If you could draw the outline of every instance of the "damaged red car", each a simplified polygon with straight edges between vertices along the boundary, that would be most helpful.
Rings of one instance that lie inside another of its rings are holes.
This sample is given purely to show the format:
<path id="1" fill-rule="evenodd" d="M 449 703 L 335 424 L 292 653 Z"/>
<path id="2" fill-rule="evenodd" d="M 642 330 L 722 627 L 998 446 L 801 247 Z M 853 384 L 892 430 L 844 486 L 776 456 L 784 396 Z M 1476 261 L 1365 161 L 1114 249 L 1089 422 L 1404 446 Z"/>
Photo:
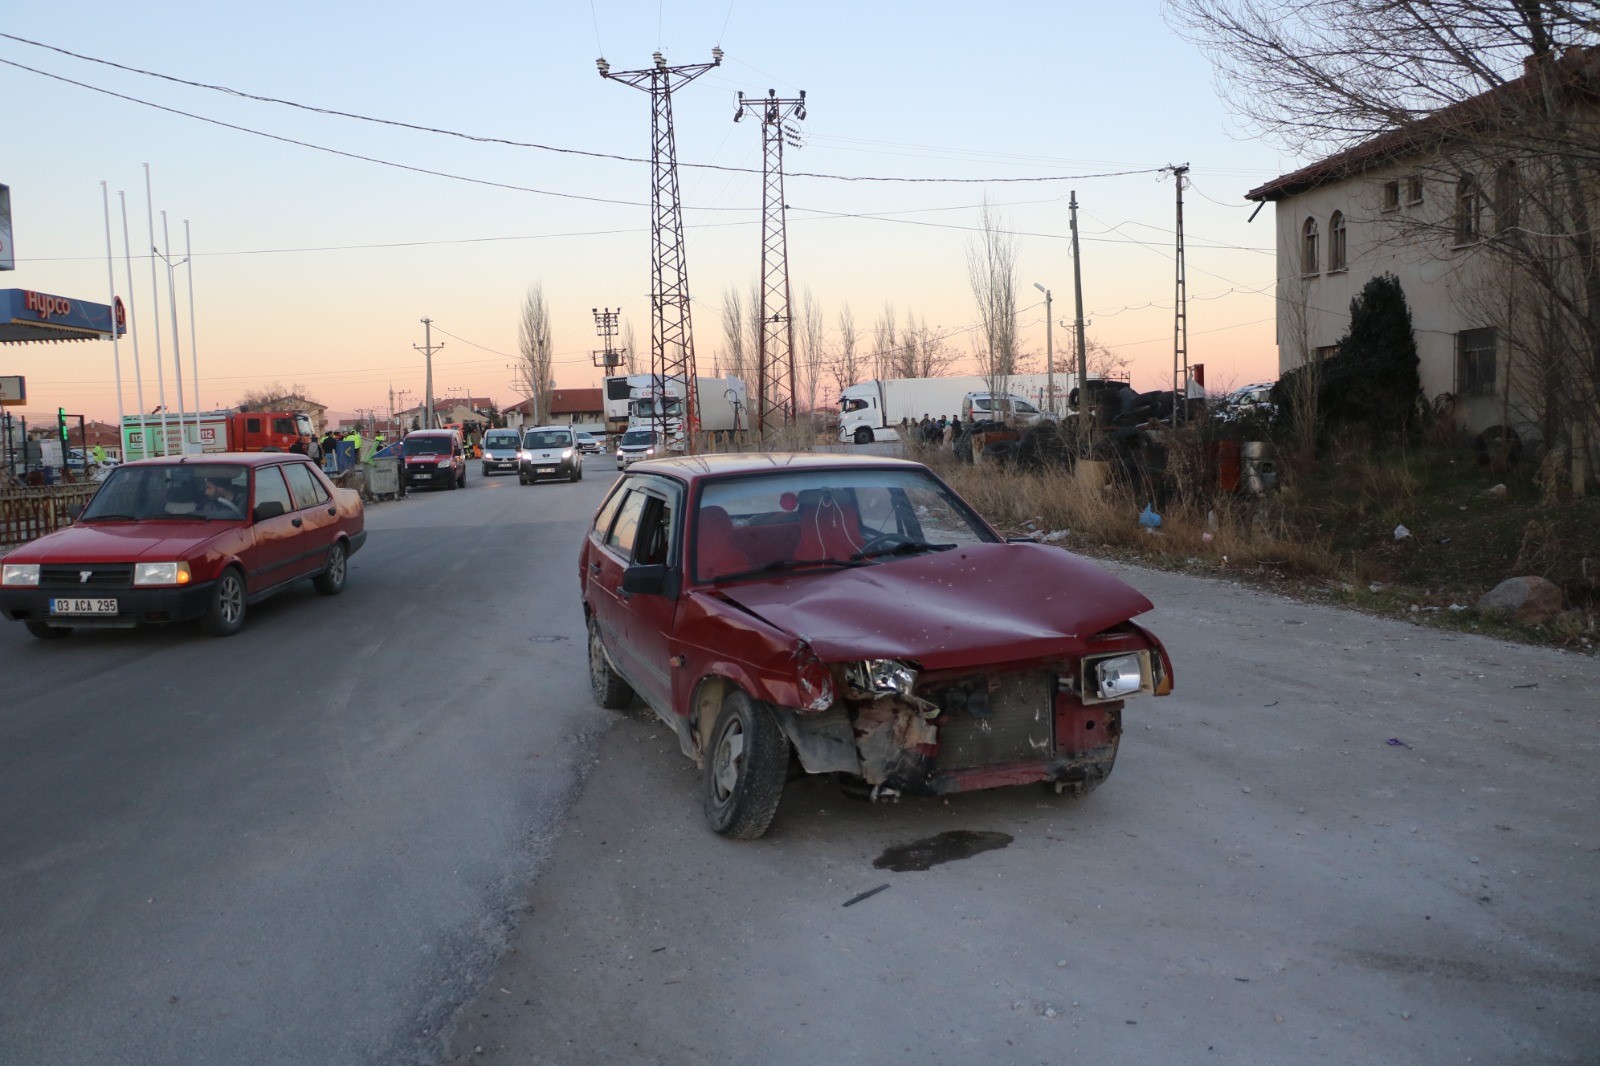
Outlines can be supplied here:
<path id="1" fill-rule="evenodd" d="M 1061 549 L 1031 542 L 1008 542 L 925 466 L 904 460 L 826 455 L 687 456 L 632 465 L 601 504 L 580 552 L 580 572 L 592 686 L 601 705 L 621 710 L 637 695 L 676 731 L 682 750 L 702 767 L 704 811 L 712 830 L 735 838 L 759 838 L 774 820 L 792 758 L 809 773 L 846 775 L 864 782 L 873 796 L 943 794 L 1039 782 L 1062 794 L 1083 795 L 1106 780 L 1117 756 L 1125 699 L 1172 691 L 1173 665 L 1158 638 L 1131 620 L 1153 605 L 1129 585 Z"/>

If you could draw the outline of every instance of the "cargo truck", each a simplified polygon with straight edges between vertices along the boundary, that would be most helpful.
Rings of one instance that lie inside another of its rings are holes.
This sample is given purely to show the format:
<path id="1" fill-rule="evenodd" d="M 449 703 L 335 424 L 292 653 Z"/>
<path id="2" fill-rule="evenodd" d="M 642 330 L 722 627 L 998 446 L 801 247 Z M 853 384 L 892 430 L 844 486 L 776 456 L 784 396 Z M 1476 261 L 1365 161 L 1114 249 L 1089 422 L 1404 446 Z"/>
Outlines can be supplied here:
<path id="1" fill-rule="evenodd" d="M 840 442 L 861 444 L 900 440 L 899 428 L 902 422 L 918 422 L 925 414 L 932 418 L 959 416 L 963 422 L 995 420 L 1029 425 L 1043 417 L 1047 375 L 1009 375 L 993 383 L 1004 383 L 1003 401 L 997 403 L 991 392 L 991 379 L 982 375 L 868 380 L 848 386 L 840 392 Z M 1054 384 L 1059 397 L 1072 385 L 1069 374 L 1054 374 Z"/>
<path id="2" fill-rule="evenodd" d="M 165 422 L 165 442 L 163 446 L 163 421 L 160 415 L 124 415 L 121 428 L 124 460 L 129 461 L 159 455 L 262 451 L 292 451 L 297 440 L 313 458 L 318 454 L 315 435 L 309 416 L 301 411 L 244 411 L 221 410 L 180 415 L 168 412 Z"/>
<path id="3" fill-rule="evenodd" d="M 646 374 L 606 378 L 605 396 L 608 429 L 618 423 L 617 408 L 622 407 L 626 412 L 625 429 L 652 429 L 662 432 L 669 450 L 682 450 L 686 392 L 681 379 L 673 377 L 662 379 Z M 729 375 L 724 378 L 697 377 L 695 430 L 716 436 L 748 428 L 748 387 L 742 379 Z M 624 389 L 629 397 L 624 401 L 619 398 Z"/>

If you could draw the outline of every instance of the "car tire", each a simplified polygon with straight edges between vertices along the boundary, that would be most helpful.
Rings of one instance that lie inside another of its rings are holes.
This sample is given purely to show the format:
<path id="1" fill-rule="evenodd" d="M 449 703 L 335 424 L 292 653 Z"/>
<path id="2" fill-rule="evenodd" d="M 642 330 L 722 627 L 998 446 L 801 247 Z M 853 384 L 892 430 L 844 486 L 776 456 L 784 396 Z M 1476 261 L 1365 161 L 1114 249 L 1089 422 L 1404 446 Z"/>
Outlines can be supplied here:
<path id="1" fill-rule="evenodd" d="M 458 487 L 465 489 L 467 482 L 467 470 L 464 464 L 458 477 Z"/>
<path id="2" fill-rule="evenodd" d="M 325 596 L 336 596 L 343 590 L 348 574 L 348 557 L 346 545 L 343 541 L 337 541 L 329 549 L 327 565 L 323 572 L 313 578 L 314 586 L 319 593 Z"/>
<path id="3" fill-rule="evenodd" d="M 201 630 L 211 636 L 224 637 L 236 634 L 243 626 L 246 610 L 246 590 L 243 575 L 238 568 L 230 566 L 223 571 L 212 588 L 205 613 L 200 620 Z"/>
<path id="4" fill-rule="evenodd" d="M 854 433 L 854 444 L 861 445 L 873 443 L 874 438 L 873 431 L 868 427 L 863 426 L 856 429 Z"/>
<path id="5" fill-rule="evenodd" d="M 489 467 L 486 465 L 482 467 L 481 473 L 484 478 L 489 477 L 491 472 Z"/>
<path id="6" fill-rule="evenodd" d="M 577 462 L 569 475 L 568 481 L 574 483 L 580 480 L 582 472 L 581 462 Z"/>
<path id="7" fill-rule="evenodd" d="M 711 830 L 736 839 L 756 839 L 767 831 L 777 811 L 787 773 L 789 758 L 788 743 L 769 709 L 736 687 L 726 697 L 706 747 L 703 772 L 704 812 Z"/>
<path id="8" fill-rule="evenodd" d="M 460 487 L 460 480 L 459 475 L 453 475 L 448 483 L 447 487 L 449 490 L 453 491 Z"/>
<path id="9" fill-rule="evenodd" d="M 26 620 L 24 624 L 28 632 L 35 637 L 42 640 L 62 639 L 71 635 L 73 631 L 71 627 L 61 627 L 51 626 L 44 622 L 32 620 Z"/>
<path id="10" fill-rule="evenodd" d="M 632 703 L 634 693 L 630 685 L 612 668 L 606 652 L 597 622 L 591 617 L 588 622 L 588 651 L 591 685 L 596 699 L 602 707 L 611 710 L 624 710 Z"/>

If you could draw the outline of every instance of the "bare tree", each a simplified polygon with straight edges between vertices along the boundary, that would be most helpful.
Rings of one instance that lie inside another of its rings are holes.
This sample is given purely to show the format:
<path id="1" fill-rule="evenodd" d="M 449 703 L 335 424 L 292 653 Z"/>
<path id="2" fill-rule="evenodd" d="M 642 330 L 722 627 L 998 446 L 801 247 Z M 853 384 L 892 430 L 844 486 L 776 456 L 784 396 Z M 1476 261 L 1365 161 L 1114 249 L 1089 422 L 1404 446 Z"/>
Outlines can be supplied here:
<path id="1" fill-rule="evenodd" d="M 750 382 L 748 351 L 749 334 L 746 319 L 744 301 L 739 289 L 730 285 L 726 291 L 721 317 L 724 336 L 724 346 L 722 357 L 719 361 L 721 372 Z"/>
<path id="2" fill-rule="evenodd" d="M 799 331 L 801 353 L 796 362 L 796 403 L 808 417 L 817 405 L 820 376 L 824 355 L 825 326 L 823 312 L 808 285 L 803 291 L 801 327 Z"/>
<path id="3" fill-rule="evenodd" d="M 244 395 L 236 404 L 240 410 L 258 411 L 280 409 L 285 399 L 308 399 L 306 386 L 298 382 L 286 387 L 280 382 L 275 382 L 270 385 L 249 390 Z"/>
<path id="4" fill-rule="evenodd" d="M 637 347 L 635 330 L 631 321 L 625 320 L 622 326 L 621 335 L 621 341 L 624 353 L 624 372 L 628 375 L 639 373 L 639 353 Z"/>
<path id="5" fill-rule="evenodd" d="M 978 356 L 991 393 L 998 395 L 1006 392 L 1006 379 L 1015 372 L 1017 344 L 1016 311 L 1016 275 L 1018 252 L 1015 237 L 1003 229 L 1001 219 L 985 198 L 980 213 L 980 231 L 968 248 L 967 257 L 969 280 L 978 308 L 982 331 Z"/>
<path id="6" fill-rule="evenodd" d="M 895 310 L 892 303 L 886 303 L 882 314 L 873 326 L 873 338 L 872 359 L 875 377 L 882 379 L 905 377 L 901 360 Z"/>
<path id="7" fill-rule="evenodd" d="M 528 291 L 519 318 L 519 360 L 515 367 L 513 386 L 518 392 L 534 400 L 534 418 L 536 425 L 549 423 L 553 360 L 552 325 L 541 283 L 535 283 Z"/>
<path id="8" fill-rule="evenodd" d="M 1459 225 L 1462 205 L 1477 211 L 1477 194 L 1466 183 L 1476 173 L 1495 174 L 1496 226 L 1511 222 L 1475 249 L 1475 259 L 1498 267 L 1501 287 L 1523 293 L 1518 337 L 1506 339 L 1525 364 L 1542 369 L 1534 380 L 1551 447 L 1566 446 L 1574 487 L 1582 492 L 1588 455 L 1600 431 L 1600 251 L 1594 218 L 1600 181 L 1600 50 L 1600 2 L 1580 0 L 1166 0 L 1169 18 L 1212 57 L 1228 95 L 1245 119 L 1296 153 L 1326 154 L 1383 138 L 1390 158 L 1420 159 L 1457 188 L 1458 217 L 1433 221 L 1436 226 Z"/>
<path id="9" fill-rule="evenodd" d="M 841 392 L 845 388 L 861 380 L 860 356 L 857 350 L 859 338 L 851 307 L 847 302 L 838 314 L 839 344 L 830 366 L 836 385 L 836 391 Z"/>
<path id="10" fill-rule="evenodd" d="M 903 355 L 900 361 L 905 377 L 939 377 L 948 371 L 957 359 L 957 352 L 935 328 L 928 325 L 925 318 L 920 323 L 914 314 L 908 313 L 907 324 L 900 337 Z"/>

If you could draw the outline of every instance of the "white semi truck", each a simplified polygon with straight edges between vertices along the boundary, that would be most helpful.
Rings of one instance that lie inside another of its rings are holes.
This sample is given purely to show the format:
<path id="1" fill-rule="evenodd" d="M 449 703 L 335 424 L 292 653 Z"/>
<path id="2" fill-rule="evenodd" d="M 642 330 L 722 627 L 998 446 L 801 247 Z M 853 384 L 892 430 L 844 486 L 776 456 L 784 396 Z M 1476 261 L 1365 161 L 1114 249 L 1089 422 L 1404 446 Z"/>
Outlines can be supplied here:
<path id="1" fill-rule="evenodd" d="M 997 403 L 991 392 L 991 379 L 981 375 L 870 380 L 847 386 L 840 394 L 840 442 L 860 444 L 899 440 L 901 422 L 916 423 L 926 414 L 932 418 L 959 416 L 963 422 L 1008 419 L 1025 425 L 1040 420 L 1048 405 L 1043 402 L 1049 375 L 1029 374 L 1003 377 L 1005 399 Z M 1072 385 L 1071 377 L 1065 373 L 1053 375 L 1058 398 L 1067 395 Z M 1057 410 L 1064 409 L 1064 402 L 1058 399 Z"/>
<path id="2" fill-rule="evenodd" d="M 605 381 L 606 416 L 608 428 L 622 422 L 622 428 L 664 429 L 668 447 L 677 450 L 683 447 L 683 424 L 686 413 L 686 391 L 681 378 L 659 378 L 649 374 L 609 377 Z M 697 429 L 701 432 L 719 434 L 749 428 L 748 387 L 742 379 L 729 376 L 724 378 L 697 377 L 696 404 Z M 626 400 L 620 395 L 626 390 Z"/>

